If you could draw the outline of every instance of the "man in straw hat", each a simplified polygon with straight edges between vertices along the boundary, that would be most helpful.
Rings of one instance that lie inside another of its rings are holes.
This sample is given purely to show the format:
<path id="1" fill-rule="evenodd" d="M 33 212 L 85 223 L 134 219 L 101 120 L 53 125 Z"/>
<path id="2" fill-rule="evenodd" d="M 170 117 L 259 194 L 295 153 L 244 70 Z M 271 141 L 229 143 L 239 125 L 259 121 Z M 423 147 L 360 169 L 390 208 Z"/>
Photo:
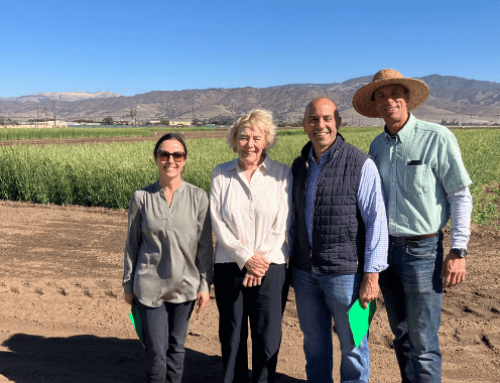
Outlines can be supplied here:
<path id="1" fill-rule="evenodd" d="M 292 165 L 293 181 L 292 193 L 294 222 L 289 236 L 292 271 L 299 322 L 304 335 L 304 350 L 307 362 L 306 369 L 308 382 L 333 382 L 332 316 L 335 322 L 335 330 L 339 338 L 342 353 L 341 382 L 369 382 L 369 368 L 368 335 L 364 338 L 359 346 L 355 347 L 349 324 L 347 312 L 358 298 L 364 307 L 379 296 L 378 273 L 387 268 L 388 233 L 382 186 L 376 166 L 366 153 L 345 142 L 342 136 L 337 132 L 341 122 L 336 104 L 326 98 L 317 98 L 307 106 L 302 124 L 305 132 L 310 140 Z"/>
<path id="2" fill-rule="evenodd" d="M 370 152 L 378 167 L 384 188 L 389 230 L 389 268 L 380 275 L 380 285 L 384 298 L 391 327 L 395 337 L 393 342 L 403 382 L 441 382 L 441 354 L 439 346 L 438 333 L 441 317 L 442 288 L 452 287 L 464 281 L 472 202 L 469 186 L 472 182 L 464 166 L 456 137 L 446 127 L 416 119 L 409 111 L 418 108 L 429 95 L 429 87 L 420 80 L 404 77 L 394 69 L 383 69 L 375 75 L 372 82 L 359 89 L 354 96 L 353 105 L 357 112 L 368 117 L 382 117 L 385 122 L 384 132 L 375 138 L 370 147 Z M 451 249 L 443 263 L 443 237 L 442 230 L 451 216 Z"/>

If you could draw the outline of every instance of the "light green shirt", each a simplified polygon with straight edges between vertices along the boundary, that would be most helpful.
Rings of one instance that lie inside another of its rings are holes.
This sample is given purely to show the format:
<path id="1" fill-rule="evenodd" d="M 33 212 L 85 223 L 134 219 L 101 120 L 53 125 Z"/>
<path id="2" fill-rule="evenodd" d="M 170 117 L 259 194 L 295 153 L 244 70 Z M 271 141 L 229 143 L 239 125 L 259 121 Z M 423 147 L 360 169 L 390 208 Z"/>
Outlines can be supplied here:
<path id="1" fill-rule="evenodd" d="M 393 139 L 386 131 L 376 137 L 370 147 L 369 153 L 375 160 L 383 183 L 389 230 L 389 235 L 402 236 L 422 235 L 434 233 L 445 226 L 450 216 L 449 204 L 447 200 L 447 194 L 469 185 L 472 183 L 463 163 L 459 146 L 455 137 L 445 126 L 418 120 L 412 114 L 405 125 Z"/>

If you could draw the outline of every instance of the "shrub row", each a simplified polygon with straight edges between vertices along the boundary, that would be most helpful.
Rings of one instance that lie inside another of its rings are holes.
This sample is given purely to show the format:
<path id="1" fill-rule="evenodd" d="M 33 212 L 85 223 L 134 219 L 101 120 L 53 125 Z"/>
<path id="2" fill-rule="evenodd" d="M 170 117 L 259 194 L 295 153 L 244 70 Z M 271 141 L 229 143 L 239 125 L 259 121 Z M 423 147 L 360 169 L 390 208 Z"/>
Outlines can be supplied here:
<path id="1" fill-rule="evenodd" d="M 49 145 L 42 147 L 18 145 L 0 148 L 0 199 L 61 204 L 76 204 L 88 206 L 103 206 L 113 208 L 126 208 L 134 191 L 154 182 L 157 178 L 157 170 L 153 161 L 153 141 L 129 144 L 118 143 L 80 146 L 60 145 Z M 492 183 L 500 180 L 500 131 L 454 131 L 459 142 L 466 167 L 474 183 L 471 187 L 474 200 L 473 222 L 481 224 L 498 217 L 498 212 L 490 205 L 492 201 L 485 201 L 483 185 Z M 211 172 L 217 164 L 233 159 L 236 155 L 228 147 L 223 140 L 217 139 L 186 140 L 189 152 L 184 176 L 186 180 L 209 191 Z M 270 156 L 274 159 L 290 166 L 308 139 L 302 131 L 279 132 L 278 145 L 270 151 Z M 378 129 L 342 130 L 345 140 L 367 152 L 372 139 L 382 130 Z"/>

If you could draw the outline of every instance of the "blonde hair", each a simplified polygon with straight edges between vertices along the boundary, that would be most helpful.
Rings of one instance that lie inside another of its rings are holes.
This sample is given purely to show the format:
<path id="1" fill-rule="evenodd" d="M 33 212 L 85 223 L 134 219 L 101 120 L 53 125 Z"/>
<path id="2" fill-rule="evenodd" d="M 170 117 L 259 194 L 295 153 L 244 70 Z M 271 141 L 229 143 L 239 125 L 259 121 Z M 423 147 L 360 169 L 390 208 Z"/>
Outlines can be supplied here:
<path id="1" fill-rule="evenodd" d="M 266 151 L 274 147 L 277 141 L 276 132 L 276 127 L 273 123 L 271 113 L 263 110 L 256 109 L 252 110 L 246 115 L 238 119 L 238 120 L 229 130 L 226 137 L 226 142 L 234 152 L 237 152 L 237 136 L 241 128 L 260 129 L 266 136 L 266 142 L 265 149 Z"/>

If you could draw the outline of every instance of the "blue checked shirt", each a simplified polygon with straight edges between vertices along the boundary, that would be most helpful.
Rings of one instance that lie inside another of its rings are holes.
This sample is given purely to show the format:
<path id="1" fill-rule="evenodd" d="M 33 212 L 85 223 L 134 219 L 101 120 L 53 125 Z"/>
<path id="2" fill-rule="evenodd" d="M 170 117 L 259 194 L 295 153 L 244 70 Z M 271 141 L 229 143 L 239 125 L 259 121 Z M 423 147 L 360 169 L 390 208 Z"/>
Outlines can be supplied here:
<path id="1" fill-rule="evenodd" d="M 388 267 L 387 261 L 388 249 L 388 233 L 384 197 L 384 193 L 379 174 L 375 163 L 369 158 L 362 167 L 357 196 L 358 204 L 365 226 L 366 231 L 364 272 L 378 273 L 384 270 Z M 331 148 L 320 157 L 320 165 L 315 161 L 313 147 L 309 154 L 309 164 L 307 185 L 305 201 L 305 217 L 310 247 L 312 248 L 312 232 L 313 210 L 317 183 L 321 172 L 328 159 Z"/>

